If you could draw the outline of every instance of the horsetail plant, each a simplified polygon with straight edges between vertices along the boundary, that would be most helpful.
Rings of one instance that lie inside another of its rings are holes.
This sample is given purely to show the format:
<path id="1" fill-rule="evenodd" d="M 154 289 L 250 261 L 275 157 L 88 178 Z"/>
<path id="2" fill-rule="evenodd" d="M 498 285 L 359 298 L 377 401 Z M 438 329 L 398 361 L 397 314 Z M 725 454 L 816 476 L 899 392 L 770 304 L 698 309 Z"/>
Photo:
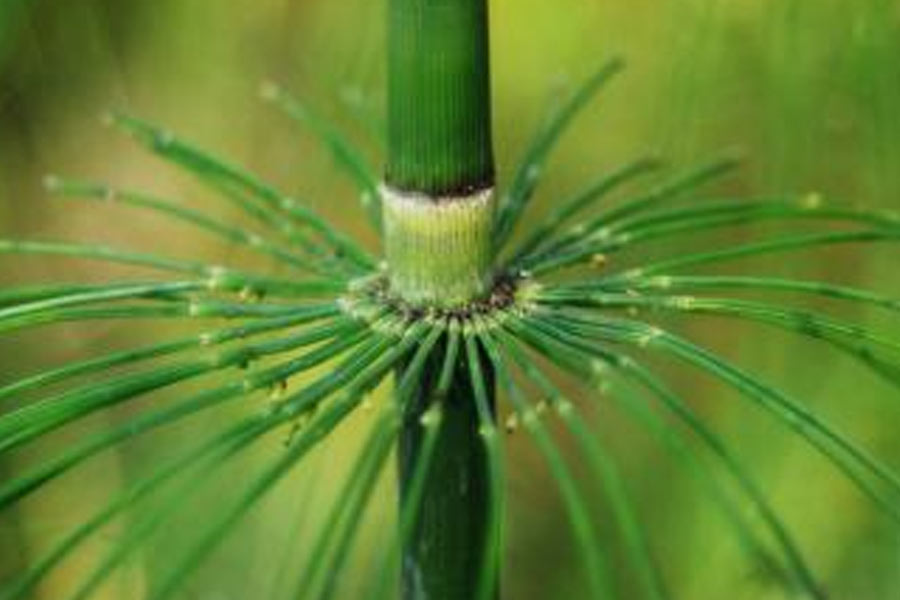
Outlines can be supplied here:
<path id="1" fill-rule="evenodd" d="M 521 427 L 533 440 L 559 487 L 592 598 L 619 598 L 621 586 L 580 481 L 554 435 L 558 426 L 569 435 L 608 499 L 642 598 L 671 598 L 627 485 L 608 446 L 587 421 L 598 387 L 685 465 L 722 508 L 741 546 L 781 577 L 785 590 L 803 597 L 826 598 L 828 585 L 811 569 L 787 527 L 733 450 L 653 367 L 662 358 L 711 376 L 766 412 L 834 465 L 885 515 L 900 524 L 900 475 L 803 402 L 703 346 L 658 324 L 666 313 L 717 315 L 766 325 L 820 341 L 900 388 L 900 340 L 795 303 L 743 299 L 728 292 L 823 297 L 900 313 L 900 300 L 862 289 L 820 281 L 696 272 L 697 267 L 840 244 L 900 241 L 898 215 L 828 205 L 818 196 L 699 200 L 702 186 L 729 173 L 735 164 L 724 159 L 664 178 L 610 207 L 605 198 L 663 170 L 653 157 L 636 160 L 601 176 L 572 198 L 560 200 L 530 231 L 520 231 L 554 144 L 581 110 L 623 68 L 620 59 L 608 61 L 561 105 L 535 136 L 510 180 L 496 188 L 492 141 L 486 0 L 389 0 L 388 149 L 383 180 L 339 130 L 275 85 L 265 85 L 262 95 L 319 136 L 358 187 L 362 210 L 381 238 L 380 255 L 250 172 L 142 120 L 116 113 L 109 122 L 153 153 L 189 174 L 245 213 L 248 225 L 233 225 L 157 196 L 49 176 L 46 189 L 68 197 L 118 203 L 180 222 L 258 254 L 283 270 L 258 271 L 105 246 L 41 241 L 0 240 L 3 254 L 74 257 L 153 269 L 159 278 L 94 284 L 52 283 L 0 291 L 0 328 L 4 333 L 70 321 L 163 319 L 196 323 L 197 333 L 50 368 L 0 387 L 0 452 L 5 456 L 96 413 L 147 397 L 140 410 L 52 456 L 42 456 L 0 486 L 0 510 L 6 511 L 103 451 L 235 401 L 275 391 L 270 407 L 220 425 L 122 491 L 0 592 L 3 599 L 27 598 L 46 576 L 135 503 L 175 486 L 153 510 L 142 512 L 68 596 L 87 599 L 197 492 L 225 459 L 248 453 L 276 430 L 290 433 L 286 450 L 259 472 L 247 473 L 221 511 L 196 524 L 189 545 L 173 554 L 162 577 L 149 583 L 148 598 L 172 598 L 242 517 L 357 410 L 371 391 L 393 378 L 394 398 L 381 411 L 286 597 L 331 598 L 376 483 L 395 455 L 399 503 L 395 531 L 367 590 L 372 599 L 393 595 L 399 575 L 401 598 L 434 600 L 500 597 L 503 566 L 506 462 L 503 430 Z M 676 251 L 685 236 L 714 235 L 767 221 L 778 223 L 808 222 L 813 230 L 682 253 Z M 696 455 L 687 435 L 704 445 L 759 519 L 749 520 L 712 467 Z M 174 403 L 153 403 L 154 394 L 186 387 L 215 373 L 224 379 L 182 392 Z M 643 250 L 638 265 L 619 269 L 620 257 Z M 660 258 L 646 258 L 658 240 L 670 243 Z M 296 388 L 287 382 L 312 372 L 316 377 Z"/>

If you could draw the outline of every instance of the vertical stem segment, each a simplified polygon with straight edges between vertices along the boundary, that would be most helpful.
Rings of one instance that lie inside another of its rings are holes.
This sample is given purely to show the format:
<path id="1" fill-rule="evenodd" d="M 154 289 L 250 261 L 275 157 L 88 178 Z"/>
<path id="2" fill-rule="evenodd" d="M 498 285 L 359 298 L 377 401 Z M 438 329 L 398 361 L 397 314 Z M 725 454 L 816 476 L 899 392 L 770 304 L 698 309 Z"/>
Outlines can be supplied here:
<path id="1" fill-rule="evenodd" d="M 389 0 L 388 157 L 382 195 L 385 251 L 392 294 L 417 308 L 457 308 L 489 292 L 494 257 L 492 239 L 495 209 L 488 51 L 488 18 L 486 0 Z M 491 501 L 488 463 L 470 378 L 464 363 L 451 347 L 447 353 L 434 352 L 414 397 L 406 399 L 399 451 L 399 478 L 401 505 L 409 499 L 413 472 L 425 438 L 421 418 L 432 404 L 442 402 L 442 417 L 420 502 L 418 517 L 403 550 L 402 596 L 407 600 L 451 600 L 476 598 L 483 568 Z M 493 381 L 484 382 L 493 401 Z"/>
<path id="2" fill-rule="evenodd" d="M 476 600 L 478 596 L 489 538 L 490 516 L 490 476 L 485 446 L 479 431 L 479 419 L 464 361 L 455 360 L 452 383 L 445 397 L 436 400 L 433 394 L 441 368 L 442 351 L 433 353 L 420 388 L 405 408 L 404 425 L 401 431 L 398 456 L 401 510 L 408 498 L 418 458 L 426 438 L 422 417 L 434 401 L 442 402 L 442 419 L 420 498 L 417 517 L 403 552 L 402 565 L 402 597 L 406 600 Z"/>
<path id="3" fill-rule="evenodd" d="M 400 190 L 426 193 L 432 196 L 458 196 L 493 186 L 494 168 L 491 140 L 488 22 L 486 0 L 389 0 L 388 146 L 387 183 Z"/>

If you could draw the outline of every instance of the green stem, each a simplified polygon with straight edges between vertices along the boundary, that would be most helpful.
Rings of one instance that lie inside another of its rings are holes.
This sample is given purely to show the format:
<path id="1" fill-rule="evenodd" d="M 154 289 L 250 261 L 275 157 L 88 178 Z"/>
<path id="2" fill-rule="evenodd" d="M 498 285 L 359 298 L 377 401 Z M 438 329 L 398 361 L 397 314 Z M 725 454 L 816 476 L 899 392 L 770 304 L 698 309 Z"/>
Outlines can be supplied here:
<path id="1" fill-rule="evenodd" d="M 389 0 L 389 85 L 387 182 L 393 187 L 407 191 L 426 192 L 433 196 L 460 195 L 493 186 L 494 167 L 491 143 L 491 122 L 488 41 L 488 21 L 486 0 Z"/>
<path id="2" fill-rule="evenodd" d="M 418 309 L 451 308 L 464 312 L 466 304 L 490 293 L 494 260 L 492 237 L 496 208 L 491 130 L 487 0 L 389 0 L 388 153 L 385 181 L 381 189 L 384 241 L 391 293 L 401 301 Z M 404 410 L 398 463 L 401 513 L 405 503 L 418 499 L 417 516 L 403 542 L 402 597 L 407 600 L 474 598 L 498 594 L 492 562 L 487 561 L 495 487 L 471 380 L 456 323 L 428 361 L 414 394 L 397 394 Z M 418 494 L 413 495 L 416 459 L 426 450 L 426 429 L 421 418 L 438 402 L 443 414 L 431 451 L 430 465 Z M 492 372 L 483 373 L 488 408 L 493 411 L 494 389 Z M 492 566 L 492 572 L 485 579 L 484 565 Z"/>
<path id="3" fill-rule="evenodd" d="M 401 515 L 407 501 L 419 501 L 415 520 L 405 542 L 402 559 L 402 597 L 407 600 L 473 599 L 478 597 L 489 536 L 491 487 L 486 450 L 480 431 L 478 415 L 463 353 L 454 352 L 455 356 L 448 356 L 444 342 L 445 352 L 434 352 L 426 366 L 420 386 L 406 401 L 398 451 Z M 434 402 L 441 402 L 442 412 L 437 438 L 433 442 L 429 467 L 417 499 L 412 496 L 418 456 L 426 446 L 428 428 L 424 420 Z M 448 361 L 452 371 L 448 389 L 437 391 L 443 362 Z"/>

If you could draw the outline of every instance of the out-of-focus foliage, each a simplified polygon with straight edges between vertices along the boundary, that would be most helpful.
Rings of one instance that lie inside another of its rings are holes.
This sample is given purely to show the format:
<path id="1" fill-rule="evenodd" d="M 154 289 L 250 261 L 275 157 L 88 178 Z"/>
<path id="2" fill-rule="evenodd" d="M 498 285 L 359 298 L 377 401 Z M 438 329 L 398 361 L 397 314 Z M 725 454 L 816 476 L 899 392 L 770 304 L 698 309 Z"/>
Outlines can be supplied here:
<path id="1" fill-rule="evenodd" d="M 256 95 L 261 80 L 277 80 L 347 128 L 377 158 L 383 111 L 383 5 L 366 0 L 102 1 L 6 0 L 0 7 L 0 233 L 152 245 L 164 232 L 167 249 L 232 260 L 239 251 L 122 210 L 111 209 L 100 218 L 96 207 L 46 199 L 39 182 L 46 172 L 85 175 L 190 199 L 216 215 L 240 218 L 194 185 L 138 152 L 99 123 L 107 107 L 145 115 L 233 157 L 307 200 L 344 227 L 372 241 L 362 224 L 350 221 L 353 191 L 309 134 L 292 128 Z M 625 55 L 631 68 L 625 76 L 586 112 L 554 155 L 535 210 L 624 159 L 652 152 L 679 164 L 728 152 L 744 157 L 746 167 L 728 191 L 745 194 L 816 193 L 864 206 L 900 211 L 900 5 L 892 0 L 686 0 L 672 1 L 494 0 L 492 4 L 496 146 L 503 180 L 547 109 L 612 52 Z M 788 434 L 706 379 L 672 370 L 673 381 L 747 460 L 838 599 L 890 598 L 900 593 L 900 536 L 847 483 Z M 649 524 L 673 591 L 681 598 L 765 598 L 768 587 L 747 562 L 706 496 L 653 441 L 611 409 L 597 414 L 597 427 L 616 449 Z M 816 345 L 771 330 L 764 344 L 748 328 L 711 319 L 691 329 L 693 337 L 787 385 L 884 457 L 900 466 L 899 409 L 896 391 Z M 260 506 L 197 578 L 195 597 L 245 598 L 291 577 L 275 568 L 287 552 L 303 561 L 303 536 L 327 510 L 328 492 L 341 482 L 332 466 L 351 456 L 362 435 L 348 435 L 328 444 L 306 469 Z M 554 486 L 531 446 L 512 435 L 510 555 L 504 586 L 512 598 L 579 597 L 571 582 L 577 567 Z M 100 458 L 0 521 L 0 579 L 18 570 L 143 466 L 192 436 L 187 425 L 147 443 L 137 442 Z M 149 338 L 156 332 L 104 324 L 40 330 L 2 340 L 0 369 L 5 375 Z M 792 262 L 766 258 L 761 268 L 772 275 L 818 276 L 900 295 L 896 250 L 843 249 Z M 93 264 L 2 258 L 0 281 L 107 279 L 118 271 Z M 164 569 L 167 545 L 179 543 L 185 530 L 170 529 L 103 590 L 108 598 L 139 598 L 147 580 Z M 393 511 L 392 481 L 383 481 L 380 506 L 371 513 L 366 543 L 351 564 L 357 578 L 366 578 L 383 535 L 377 517 Z M 40 598 L 59 599 L 83 567 L 127 526 L 123 521 L 42 587 Z M 846 315 L 895 336 L 900 335 L 897 320 L 851 308 Z M 60 435 L 34 450 L 61 446 L 72 440 Z M 83 425 L 94 430 L 118 415 L 105 415 Z M 16 470 L 15 459 L 0 464 L 0 478 Z M 262 452 L 247 461 L 264 464 L 272 455 Z M 351 426 L 362 432 L 368 424 L 364 416 Z M 229 490 L 226 479 L 208 497 Z"/>

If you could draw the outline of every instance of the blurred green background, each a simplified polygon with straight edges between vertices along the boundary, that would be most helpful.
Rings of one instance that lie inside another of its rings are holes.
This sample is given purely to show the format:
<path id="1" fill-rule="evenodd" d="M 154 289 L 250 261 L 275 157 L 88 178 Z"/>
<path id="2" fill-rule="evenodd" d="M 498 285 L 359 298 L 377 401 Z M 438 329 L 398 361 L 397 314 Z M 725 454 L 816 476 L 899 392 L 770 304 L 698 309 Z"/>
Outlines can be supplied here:
<path id="1" fill-rule="evenodd" d="M 150 119 L 246 165 L 371 243 L 350 186 L 315 140 L 257 98 L 260 81 L 276 80 L 341 125 L 378 164 L 383 109 L 384 2 L 369 0 L 0 0 L 0 236 L 100 241 L 223 262 L 249 261 L 235 249 L 147 215 L 46 197 L 39 182 L 47 172 L 98 179 L 170 195 L 234 222 L 242 216 L 100 124 L 103 111 L 114 107 Z M 739 175 L 718 190 L 719 194 L 818 193 L 844 204 L 900 210 L 900 1 L 879 0 L 492 0 L 495 135 L 501 185 L 548 108 L 612 53 L 624 54 L 631 68 L 579 119 L 555 153 L 532 217 L 604 170 L 644 153 L 657 153 L 678 166 L 732 152 L 746 161 Z M 674 383 L 734 446 L 772 498 L 835 598 L 857 600 L 900 598 L 900 535 L 839 475 L 784 429 L 708 379 L 662 365 Z M 653 538 L 653 547 L 675 597 L 688 599 L 783 598 L 785 593 L 741 551 L 715 505 L 643 430 L 602 406 L 597 415 L 597 431 L 613 444 Z M 362 414 L 263 503 L 201 570 L 182 598 L 237 599 L 281 597 L 304 558 L 304 543 L 315 530 L 369 420 Z M 900 406 L 897 392 L 826 348 L 766 329 L 710 319 L 682 323 L 690 335 L 794 392 L 889 463 L 900 469 Z M 124 484 L 209 424 L 242 408 L 229 408 L 105 454 L 0 518 L 0 581 L 21 569 Z M 511 435 L 509 556 L 503 583 L 508 598 L 583 598 L 583 582 L 556 488 L 524 434 Z M 0 382 L 37 368 L 160 337 L 160 326 L 103 323 L 38 329 L 0 340 Z M 730 272 L 825 278 L 900 295 L 900 254 L 890 246 L 837 249 L 788 261 L 781 258 L 731 266 Z M 191 532 L 191 520 L 214 510 L 216 497 L 234 488 L 224 475 L 102 589 L 102 598 L 139 599 L 166 563 L 168 550 Z M 392 476 L 387 474 L 340 589 L 342 596 L 355 598 L 385 548 L 393 501 Z M 80 261 L 2 257 L 0 283 L 103 280 L 131 271 Z M 127 526 L 127 518 L 98 536 L 42 586 L 38 598 L 57 600 Z M 122 407 L 0 462 L 0 478 L 86 432 L 135 413 Z M 897 318 L 822 302 L 823 307 L 899 337 Z M 230 471 L 235 475 L 270 459 L 281 447 L 277 439 Z M 611 513 L 594 489 L 598 522 L 616 543 Z M 655 248 L 655 255 L 677 253 L 683 247 L 669 243 Z M 624 577 L 623 599 L 635 591 Z M 625 563 L 612 543 L 613 561 Z"/>

